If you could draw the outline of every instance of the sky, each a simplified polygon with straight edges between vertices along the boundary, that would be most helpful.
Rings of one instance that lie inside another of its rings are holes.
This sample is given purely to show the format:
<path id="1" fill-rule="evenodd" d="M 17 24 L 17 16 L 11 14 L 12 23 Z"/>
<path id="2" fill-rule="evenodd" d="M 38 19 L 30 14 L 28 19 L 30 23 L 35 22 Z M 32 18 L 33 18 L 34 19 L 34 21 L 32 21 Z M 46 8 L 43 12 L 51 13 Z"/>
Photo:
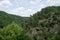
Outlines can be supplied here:
<path id="1" fill-rule="evenodd" d="M 10 14 L 12 14 L 20 16 L 29 17 L 29 16 L 34 14 L 38 11 L 41 11 L 41 9 L 46 7 L 49 6 L 60 6 L 60 0 L 0 0 L 0 11 L 4 11 Z"/>

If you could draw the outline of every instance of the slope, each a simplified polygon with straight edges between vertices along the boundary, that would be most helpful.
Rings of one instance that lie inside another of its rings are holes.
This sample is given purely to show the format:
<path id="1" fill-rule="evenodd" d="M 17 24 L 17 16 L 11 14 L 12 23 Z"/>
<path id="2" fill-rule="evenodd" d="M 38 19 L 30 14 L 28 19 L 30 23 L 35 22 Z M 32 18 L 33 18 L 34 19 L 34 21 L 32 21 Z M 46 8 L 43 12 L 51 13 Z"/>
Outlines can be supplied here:
<path id="1" fill-rule="evenodd" d="M 22 21 L 24 21 L 26 20 L 24 19 L 28 17 L 20 17 L 22 16 L 12 15 L 7 13 L 3 11 L 0 11 L 0 27 L 6 26 L 7 25 L 13 22 L 15 22 L 20 25 L 22 26 L 22 23 L 25 23 Z"/>

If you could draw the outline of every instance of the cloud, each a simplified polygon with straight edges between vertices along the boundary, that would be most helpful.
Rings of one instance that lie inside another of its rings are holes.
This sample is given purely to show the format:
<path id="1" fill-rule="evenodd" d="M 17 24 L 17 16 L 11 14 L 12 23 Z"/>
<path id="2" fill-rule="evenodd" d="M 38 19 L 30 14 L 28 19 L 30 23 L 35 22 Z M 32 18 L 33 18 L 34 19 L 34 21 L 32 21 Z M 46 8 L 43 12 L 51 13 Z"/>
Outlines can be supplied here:
<path id="1" fill-rule="evenodd" d="M 18 8 L 11 10 L 14 12 L 19 12 L 20 11 L 21 12 L 25 10 L 25 8 L 23 7 L 18 7 Z"/>
<path id="2" fill-rule="evenodd" d="M 43 4 L 47 6 L 51 6 L 58 5 L 59 4 L 60 6 L 60 0 L 30 0 L 30 4 L 37 5 Z"/>
<path id="3" fill-rule="evenodd" d="M 11 14 L 13 14 L 21 16 L 28 16 L 32 15 L 38 11 L 41 11 L 42 8 L 49 6 L 60 6 L 60 0 L 3 0 L 1 1 L 0 2 L 0 10 L 3 10 Z M 8 9 L 8 7 L 9 7 L 9 8 Z"/>
<path id="4" fill-rule="evenodd" d="M 30 1 L 31 4 L 37 4 L 33 1 Z"/>
<path id="5" fill-rule="evenodd" d="M 24 17 L 32 15 L 34 13 L 33 9 L 28 9 L 30 8 L 27 9 L 23 7 L 19 7 L 17 8 L 12 10 L 8 13 L 15 14 L 21 16 L 26 16 Z"/>
<path id="6" fill-rule="evenodd" d="M 47 0 L 45 4 L 48 6 L 53 6 L 59 4 L 60 4 L 60 0 Z"/>
<path id="7" fill-rule="evenodd" d="M 30 1 L 31 4 L 33 4 L 32 6 L 34 6 L 36 10 L 36 11 L 40 11 L 43 8 L 48 6 L 57 6 L 60 5 L 60 0 L 35 0 L 34 1 L 32 0 Z M 35 5 L 35 6 L 34 5 Z"/>
<path id="8" fill-rule="evenodd" d="M 52 0 L 48 0 L 44 1 L 40 0 L 33 0 L 35 1 L 30 0 L 29 2 L 32 4 L 30 8 L 20 7 L 16 8 L 9 12 L 12 14 L 15 14 L 21 16 L 29 16 L 34 14 L 35 12 L 40 11 L 41 11 L 41 9 L 45 7 L 54 5 L 58 4 L 59 1 L 60 3 L 60 1 L 54 0 L 56 1 Z M 47 3 L 44 3 L 45 2 Z M 32 8 L 32 6 L 33 6 L 33 7 Z"/>
<path id="9" fill-rule="evenodd" d="M 34 5 L 38 4 L 38 3 L 42 1 L 40 0 L 36 0 L 32 1 L 32 0 L 29 2 Z"/>
<path id="10" fill-rule="evenodd" d="M 12 3 L 8 0 L 2 0 L 4 1 L 0 1 L 0 7 L 7 7 L 12 5 Z"/>
<path id="11" fill-rule="evenodd" d="M 47 5 L 41 4 L 38 9 L 37 11 L 41 11 L 41 9 L 47 7 Z"/>

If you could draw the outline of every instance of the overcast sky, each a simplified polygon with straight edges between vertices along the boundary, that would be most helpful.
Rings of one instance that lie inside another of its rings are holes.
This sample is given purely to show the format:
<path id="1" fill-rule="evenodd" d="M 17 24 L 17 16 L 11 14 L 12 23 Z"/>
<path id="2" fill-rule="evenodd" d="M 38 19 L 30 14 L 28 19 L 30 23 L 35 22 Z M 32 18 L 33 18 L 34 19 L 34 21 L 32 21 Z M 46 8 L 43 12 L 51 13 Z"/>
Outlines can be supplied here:
<path id="1" fill-rule="evenodd" d="M 32 15 L 36 12 L 41 10 L 43 8 L 49 6 L 60 6 L 60 0 L 0 0 L 0 11 L 4 11 L 9 13 L 12 14 L 22 16 L 28 16 Z"/>

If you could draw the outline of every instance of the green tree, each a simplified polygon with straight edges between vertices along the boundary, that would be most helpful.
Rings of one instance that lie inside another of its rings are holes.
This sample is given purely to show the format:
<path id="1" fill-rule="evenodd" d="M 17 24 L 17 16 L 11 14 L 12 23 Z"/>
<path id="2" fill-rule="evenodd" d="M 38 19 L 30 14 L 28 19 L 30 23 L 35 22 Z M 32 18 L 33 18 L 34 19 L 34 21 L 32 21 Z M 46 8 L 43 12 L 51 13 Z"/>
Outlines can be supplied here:
<path id="1" fill-rule="evenodd" d="M 30 37 L 26 35 L 25 30 L 21 27 L 14 23 L 10 24 L 2 29 L 0 31 L 0 40 L 31 40 L 31 38 Z"/>

